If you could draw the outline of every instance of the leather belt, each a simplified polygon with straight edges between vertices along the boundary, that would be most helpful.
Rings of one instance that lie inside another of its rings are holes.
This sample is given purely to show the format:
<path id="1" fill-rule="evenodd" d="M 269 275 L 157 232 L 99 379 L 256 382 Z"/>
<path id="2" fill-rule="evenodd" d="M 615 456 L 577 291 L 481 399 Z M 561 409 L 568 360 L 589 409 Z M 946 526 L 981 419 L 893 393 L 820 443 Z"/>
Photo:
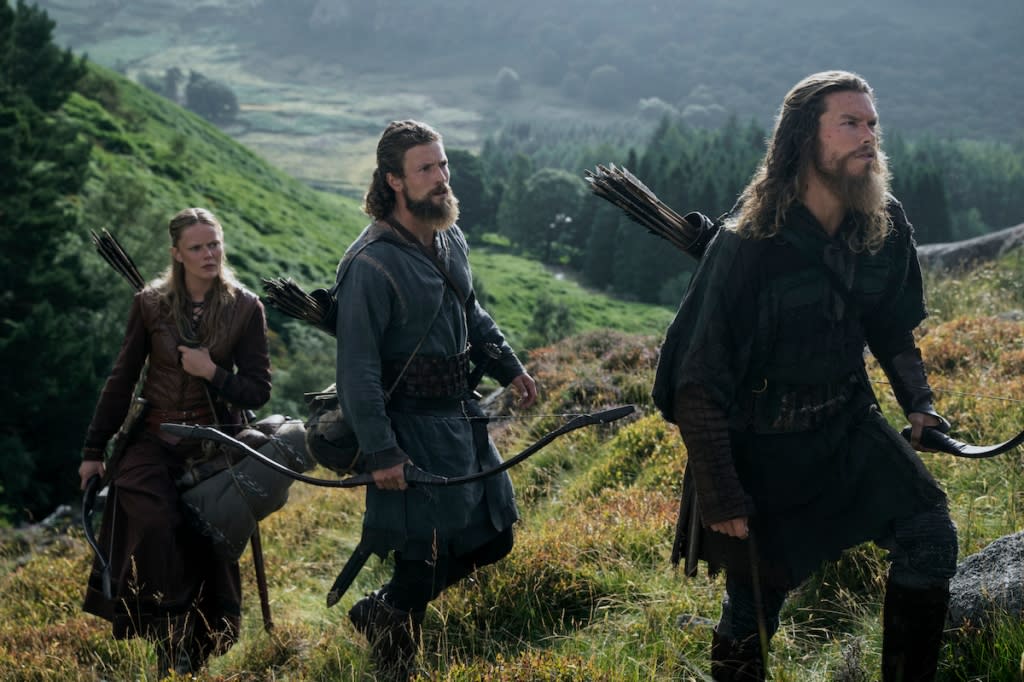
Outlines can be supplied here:
<path id="1" fill-rule="evenodd" d="M 160 430 L 160 423 L 174 423 L 208 425 L 215 422 L 214 414 L 209 407 L 200 407 L 192 410 L 165 410 L 153 408 L 147 411 L 145 419 L 146 429 L 160 436 L 164 440 L 176 442 L 178 439 L 165 438 L 166 434 Z"/>

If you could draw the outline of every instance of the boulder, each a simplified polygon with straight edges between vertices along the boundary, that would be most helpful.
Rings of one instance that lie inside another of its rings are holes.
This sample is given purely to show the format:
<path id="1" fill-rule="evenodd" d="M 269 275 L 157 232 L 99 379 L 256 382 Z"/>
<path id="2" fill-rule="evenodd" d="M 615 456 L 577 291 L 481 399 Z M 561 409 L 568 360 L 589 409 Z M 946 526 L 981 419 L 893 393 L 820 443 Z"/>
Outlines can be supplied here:
<path id="1" fill-rule="evenodd" d="M 919 245 L 917 250 L 920 263 L 925 269 L 961 270 L 978 263 L 994 260 L 1011 250 L 1024 244 L 1024 224 L 1022 224 L 973 238 L 955 242 Z"/>
<path id="2" fill-rule="evenodd" d="M 979 629 L 997 613 L 1024 619 L 1024 531 L 1013 534 L 999 538 L 980 551 L 964 559 L 958 566 L 957 572 L 950 584 L 951 599 L 947 619 L 947 629 L 956 629 L 966 625 Z"/>

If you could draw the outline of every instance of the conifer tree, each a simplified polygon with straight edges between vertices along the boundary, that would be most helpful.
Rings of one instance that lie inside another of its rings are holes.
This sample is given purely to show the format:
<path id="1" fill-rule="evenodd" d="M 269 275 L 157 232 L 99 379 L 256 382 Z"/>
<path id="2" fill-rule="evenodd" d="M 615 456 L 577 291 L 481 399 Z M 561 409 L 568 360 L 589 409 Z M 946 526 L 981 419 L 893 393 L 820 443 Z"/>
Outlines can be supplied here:
<path id="1" fill-rule="evenodd" d="M 92 393 L 95 381 L 85 348 L 89 345 L 88 322 L 79 312 L 87 309 L 78 253 L 68 249 L 68 239 L 76 227 L 76 218 L 68 199 L 83 186 L 90 147 L 78 139 L 76 128 L 59 110 L 85 71 L 84 63 L 52 44 L 53 23 L 44 11 L 20 1 L 12 9 L 6 0 L 0 6 L 0 263 L 0 353 L 5 369 L 5 390 L 0 396 L 0 470 L 4 471 L 4 488 L 0 493 L 0 504 L 22 517 L 34 517 L 48 511 L 73 486 L 81 428 L 74 434 L 67 423 L 83 393 Z"/>

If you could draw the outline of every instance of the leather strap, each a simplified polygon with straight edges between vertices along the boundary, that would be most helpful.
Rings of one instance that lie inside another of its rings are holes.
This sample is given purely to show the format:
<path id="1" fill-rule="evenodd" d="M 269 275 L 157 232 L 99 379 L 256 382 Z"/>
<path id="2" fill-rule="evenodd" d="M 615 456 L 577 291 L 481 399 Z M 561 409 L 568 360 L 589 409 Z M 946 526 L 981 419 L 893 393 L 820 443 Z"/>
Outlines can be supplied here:
<path id="1" fill-rule="evenodd" d="M 464 301 L 468 304 L 468 297 L 457 283 L 444 265 L 431 250 L 424 246 L 411 232 L 395 219 L 393 215 L 389 215 L 384 220 L 408 241 L 414 245 L 424 256 L 428 258 L 437 269 L 455 293 L 460 296 L 460 301 Z"/>

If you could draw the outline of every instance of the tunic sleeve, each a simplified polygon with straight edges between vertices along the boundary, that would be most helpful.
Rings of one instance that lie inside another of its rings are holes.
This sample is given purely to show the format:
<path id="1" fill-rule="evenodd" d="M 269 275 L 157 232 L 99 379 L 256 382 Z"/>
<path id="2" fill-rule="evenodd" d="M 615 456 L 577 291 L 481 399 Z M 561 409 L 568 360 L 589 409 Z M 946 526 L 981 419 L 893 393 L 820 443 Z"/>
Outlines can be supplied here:
<path id="1" fill-rule="evenodd" d="M 343 412 L 354 432 L 371 469 L 379 469 L 402 460 L 395 435 L 386 411 L 385 389 L 382 379 L 381 345 L 382 337 L 394 314 L 395 293 L 391 281 L 370 256 L 363 253 L 352 260 L 337 298 L 337 389 Z"/>
<path id="2" fill-rule="evenodd" d="M 139 378 L 149 352 L 148 337 L 142 312 L 142 293 L 137 293 L 133 300 L 121 349 L 110 374 L 102 390 L 86 435 L 83 450 L 83 458 L 89 460 L 102 460 L 107 443 L 120 427 L 126 416 Z"/>
<path id="3" fill-rule="evenodd" d="M 681 393 L 676 399 L 676 420 L 687 450 L 688 469 L 692 467 L 694 480 L 698 493 L 698 501 L 703 524 L 706 526 L 755 513 L 753 502 L 742 487 L 732 457 L 727 420 L 723 411 L 711 402 L 700 387 L 693 387 Z"/>
<path id="4" fill-rule="evenodd" d="M 259 408 L 269 400 L 271 392 L 271 372 L 267 339 L 265 311 L 262 303 L 256 300 L 246 326 L 232 352 L 233 360 L 236 371 L 232 372 L 218 365 L 211 383 L 220 396 L 237 406 L 249 409 Z"/>
<path id="5" fill-rule="evenodd" d="M 505 387 L 518 376 L 524 373 L 525 369 L 506 340 L 498 325 L 480 303 L 472 290 L 473 278 L 469 262 L 469 246 L 462 231 L 456 225 L 443 234 L 452 248 L 452 259 L 450 263 L 455 277 L 463 280 L 463 288 L 469 291 L 465 306 L 467 330 L 467 339 L 470 345 L 470 359 L 475 364 L 485 363 L 486 373 Z M 500 351 L 500 356 L 492 361 L 484 350 L 485 344 L 494 344 Z"/>
<path id="6" fill-rule="evenodd" d="M 484 361 L 482 346 L 487 343 L 493 343 L 501 349 L 501 356 L 488 366 L 488 374 L 505 386 L 518 376 L 524 373 L 525 369 L 504 337 L 496 323 L 476 299 L 475 294 L 471 293 L 467 309 L 468 335 L 471 347 L 472 359 L 478 363 Z"/>

